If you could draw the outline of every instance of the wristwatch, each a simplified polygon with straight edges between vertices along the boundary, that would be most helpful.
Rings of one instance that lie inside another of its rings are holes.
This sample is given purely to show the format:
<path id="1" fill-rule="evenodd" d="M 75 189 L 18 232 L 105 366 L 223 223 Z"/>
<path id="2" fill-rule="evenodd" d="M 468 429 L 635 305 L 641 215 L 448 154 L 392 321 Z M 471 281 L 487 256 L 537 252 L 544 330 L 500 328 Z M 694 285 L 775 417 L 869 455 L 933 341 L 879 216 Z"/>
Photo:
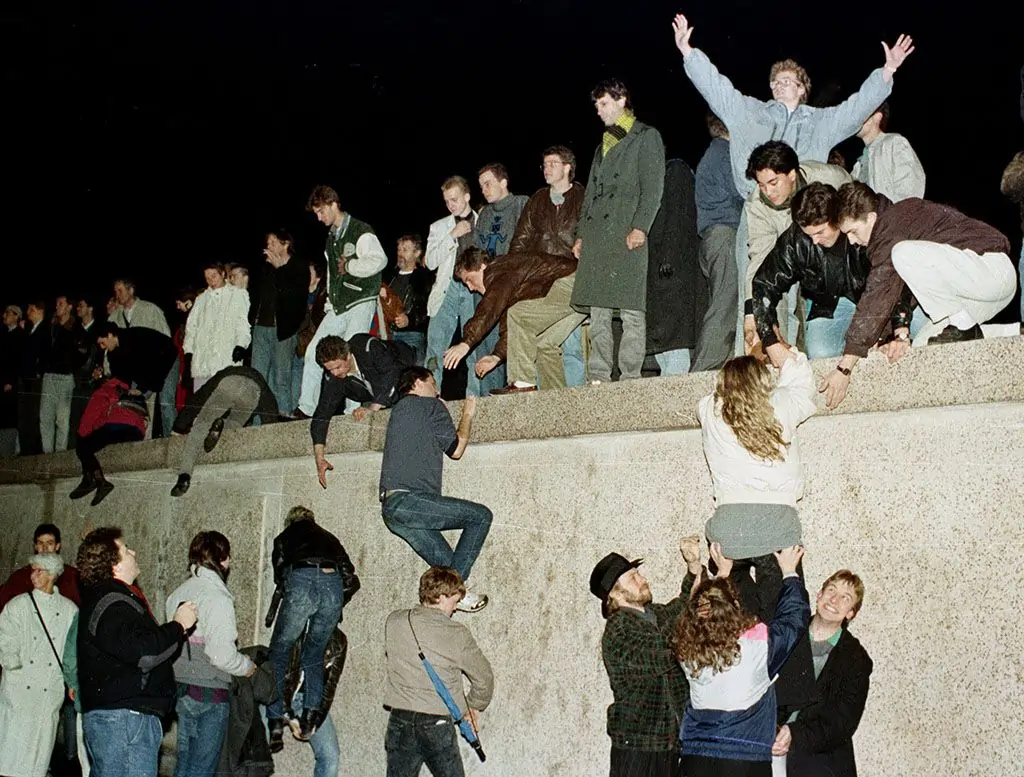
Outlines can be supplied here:
<path id="1" fill-rule="evenodd" d="M 910 339 L 909 333 L 905 332 L 899 334 L 893 333 L 893 339 L 903 341 L 909 341 Z"/>
<path id="2" fill-rule="evenodd" d="M 852 374 L 852 368 L 843 367 L 840 363 L 836 365 L 836 370 L 845 376 L 850 377 Z"/>

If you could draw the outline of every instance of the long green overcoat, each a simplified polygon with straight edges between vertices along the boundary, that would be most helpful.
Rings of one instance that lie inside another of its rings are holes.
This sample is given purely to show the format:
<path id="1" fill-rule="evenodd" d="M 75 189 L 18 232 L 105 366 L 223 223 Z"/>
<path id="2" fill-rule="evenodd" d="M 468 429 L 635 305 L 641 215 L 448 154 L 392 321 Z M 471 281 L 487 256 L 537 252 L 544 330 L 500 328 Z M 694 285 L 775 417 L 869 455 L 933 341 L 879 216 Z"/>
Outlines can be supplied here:
<path id="1" fill-rule="evenodd" d="M 648 234 L 661 204 L 665 173 L 665 152 L 661 136 L 656 129 L 637 121 L 627 135 L 604 156 L 599 145 L 593 159 L 576 236 L 582 240 L 582 249 L 574 284 L 572 304 L 576 307 L 620 308 L 630 310 L 646 310 L 648 255 L 647 245 L 631 250 L 626 248 L 626 235 L 635 227 Z"/>

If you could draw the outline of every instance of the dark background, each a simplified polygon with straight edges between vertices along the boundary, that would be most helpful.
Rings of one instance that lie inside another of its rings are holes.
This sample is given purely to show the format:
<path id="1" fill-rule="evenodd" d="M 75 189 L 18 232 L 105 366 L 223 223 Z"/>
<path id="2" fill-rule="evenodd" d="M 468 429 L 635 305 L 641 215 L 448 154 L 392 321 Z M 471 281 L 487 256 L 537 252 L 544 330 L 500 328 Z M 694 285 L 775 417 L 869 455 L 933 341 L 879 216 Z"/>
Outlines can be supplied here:
<path id="1" fill-rule="evenodd" d="M 1022 3 L 942 5 L 917 1 L 849 4 L 702 2 L 684 8 L 659 0 L 492 0 L 488 2 L 283 2 L 249 1 L 68 3 L 6 4 L 0 15 L 5 163 L 2 210 L 6 267 L 1 301 L 24 303 L 30 295 L 89 294 L 104 302 L 116 274 L 135 277 L 139 295 L 167 306 L 180 285 L 201 283 L 200 265 L 212 259 L 243 262 L 258 273 L 264 230 L 282 225 L 296 233 L 299 251 L 308 257 L 322 254 L 323 230 L 303 208 L 311 186 L 325 182 L 339 190 L 343 208 L 374 225 L 391 257 L 398 234 L 426 231 L 430 222 L 446 214 L 438 187 L 454 172 L 470 177 L 487 161 L 507 164 L 513 193 L 531 193 L 543 184 L 539 166 L 542 148 L 560 142 L 576 151 L 583 179 L 601 130 L 588 96 L 594 82 L 614 74 L 629 84 L 639 118 L 659 128 L 670 152 L 695 166 L 707 143 L 703 101 L 685 78 L 670 26 L 674 12 L 686 12 L 696 29 L 692 39 L 745 94 L 768 98 L 768 69 L 778 58 L 793 57 L 806 67 L 814 81 L 811 102 L 830 92 L 845 98 L 884 60 L 880 43 L 910 32 L 917 48 L 896 76 L 891 129 L 908 136 L 926 168 L 929 199 L 947 202 L 1000 228 L 1019 246 L 1018 210 L 998 193 L 1001 170 L 1024 142 L 1019 106 L 1024 43 Z M 850 166 L 862 149 L 857 139 L 842 146 Z"/>

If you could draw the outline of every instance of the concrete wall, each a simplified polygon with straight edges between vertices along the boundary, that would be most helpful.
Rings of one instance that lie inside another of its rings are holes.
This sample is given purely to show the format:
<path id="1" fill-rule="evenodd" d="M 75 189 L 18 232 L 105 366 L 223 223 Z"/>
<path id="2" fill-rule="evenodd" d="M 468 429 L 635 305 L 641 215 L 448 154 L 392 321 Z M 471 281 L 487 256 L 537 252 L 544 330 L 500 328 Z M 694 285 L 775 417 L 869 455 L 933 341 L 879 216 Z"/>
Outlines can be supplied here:
<path id="1" fill-rule="evenodd" d="M 1020 459 L 1024 446 L 1024 390 L 1018 377 L 1024 358 L 1024 339 L 922 349 L 893 368 L 874 358 L 857 369 L 849 404 L 811 419 L 800 431 L 807 469 L 807 493 L 802 507 L 808 584 L 813 587 L 837 567 L 850 566 L 866 579 L 867 601 L 853 628 L 875 661 L 871 695 L 856 740 L 861 775 L 918 776 L 939 767 L 955 775 L 1018 774 L 1024 753 L 1021 698 L 1024 590 L 1019 518 L 1024 511 Z M 489 608 L 465 619 L 495 667 L 498 688 L 481 736 L 489 758 L 483 766 L 465 749 L 468 775 L 590 777 L 607 772 L 605 710 L 611 699 L 598 648 L 603 622 L 586 582 L 594 562 L 610 550 L 644 556 L 657 601 L 675 595 L 683 570 L 677 548 L 679 536 L 700 531 L 712 508 L 710 484 L 693 415 L 696 399 L 711 387 L 711 375 L 499 398 L 482 402 L 477 429 L 480 443 L 446 469 L 446 493 L 485 502 L 495 511 L 494 527 L 473 574 L 474 585 L 492 596 Z M 159 610 L 167 593 L 184 578 L 187 543 L 197 530 L 214 527 L 232 538 L 234 561 L 230 585 L 236 596 L 241 642 L 269 641 L 261 620 L 271 595 L 269 547 L 289 506 L 306 503 L 341 538 L 355 561 L 364 586 L 344 613 L 350 659 L 332 711 L 341 741 L 343 774 L 365 777 L 384 773 L 382 624 L 390 609 L 412 605 L 423 563 L 380 521 L 377 482 L 386 416 L 380 414 L 370 423 L 335 422 L 329 447 L 335 468 L 327 492 L 317 486 L 304 423 L 227 434 L 208 465 L 199 467 L 186 498 L 169 498 L 180 441 L 139 443 L 100 454 L 117 489 L 98 509 L 66 498 L 76 481 L 73 456 L 5 461 L 0 489 L 0 574 L 23 562 L 36 523 L 53 520 L 65 531 L 65 557 L 73 559 L 82 532 L 111 522 L 123 526 L 143 568 L 142 584 Z M 289 738 L 277 766 L 280 774 L 311 774 L 310 748 Z"/>

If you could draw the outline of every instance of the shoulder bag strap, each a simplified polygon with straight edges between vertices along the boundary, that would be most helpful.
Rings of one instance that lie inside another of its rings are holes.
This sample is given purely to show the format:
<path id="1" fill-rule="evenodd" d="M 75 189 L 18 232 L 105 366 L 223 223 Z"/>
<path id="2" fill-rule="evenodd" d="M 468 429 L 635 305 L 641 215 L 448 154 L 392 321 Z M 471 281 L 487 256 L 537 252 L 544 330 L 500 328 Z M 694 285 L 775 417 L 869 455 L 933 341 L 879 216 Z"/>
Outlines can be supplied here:
<path id="1" fill-rule="evenodd" d="M 40 610 L 34 598 L 33 592 L 30 590 L 29 595 L 38 618 L 50 645 L 52 651 L 63 674 L 63 665 L 60 656 L 56 650 L 54 643 L 43 618 Z"/>

